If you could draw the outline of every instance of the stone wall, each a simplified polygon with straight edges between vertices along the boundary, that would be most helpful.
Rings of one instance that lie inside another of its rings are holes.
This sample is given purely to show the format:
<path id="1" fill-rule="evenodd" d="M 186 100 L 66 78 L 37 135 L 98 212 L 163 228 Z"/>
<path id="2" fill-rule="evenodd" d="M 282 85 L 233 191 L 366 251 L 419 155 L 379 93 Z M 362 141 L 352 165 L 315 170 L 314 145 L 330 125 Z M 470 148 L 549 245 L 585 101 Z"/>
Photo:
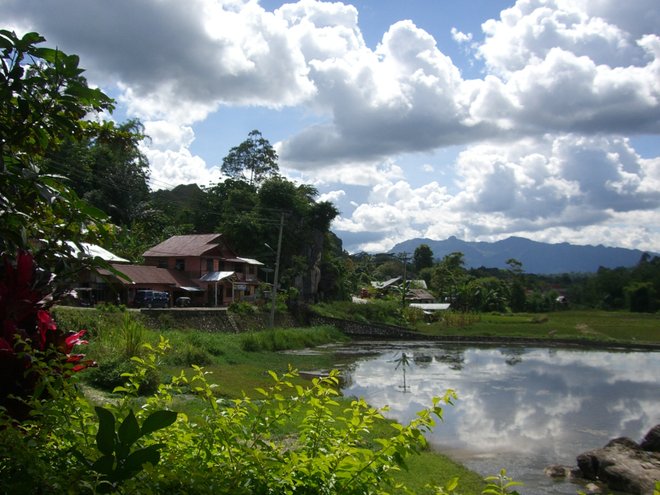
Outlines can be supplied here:
<path id="1" fill-rule="evenodd" d="M 392 340 L 393 339 L 418 340 L 428 340 L 429 337 L 416 332 L 410 331 L 400 327 L 382 324 L 364 323 L 315 315 L 309 316 L 309 323 L 314 326 L 321 325 L 332 325 L 339 329 L 348 336 L 360 338 L 372 338 Z"/>
<path id="2" fill-rule="evenodd" d="M 267 328 L 269 323 L 269 314 L 260 312 L 248 315 L 238 314 L 230 312 L 225 308 L 187 308 L 145 309 L 139 310 L 148 326 L 155 329 L 175 329 L 186 330 L 191 329 L 212 332 L 219 332 L 236 333 Z M 295 326 L 293 319 L 287 314 L 276 314 L 275 323 L 276 327 L 288 327 Z"/>

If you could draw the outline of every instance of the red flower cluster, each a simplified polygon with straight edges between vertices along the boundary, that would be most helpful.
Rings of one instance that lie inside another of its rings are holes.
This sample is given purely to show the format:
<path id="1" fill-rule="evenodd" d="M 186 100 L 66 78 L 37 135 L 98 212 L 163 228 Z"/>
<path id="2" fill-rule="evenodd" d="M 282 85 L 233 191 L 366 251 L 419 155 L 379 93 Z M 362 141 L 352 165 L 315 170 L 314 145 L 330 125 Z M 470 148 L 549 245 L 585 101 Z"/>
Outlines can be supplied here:
<path id="1" fill-rule="evenodd" d="M 66 374 L 68 370 L 79 371 L 93 364 L 91 361 L 83 361 L 84 354 L 72 354 L 73 348 L 77 345 L 88 343 L 83 338 L 87 330 L 65 333 L 59 329 L 46 307 L 51 299 L 48 284 L 51 280 L 50 276 L 38 270 L 31 255 L 26 252 L 19 252 L 14 262 L 6 258 L 0 273 L 0 406 L 11 401 L 11 396 L 26 398 L 33 392 L 36 385 L 36 379 L 28 373 L 35 359 L 39 359 L 37 351 L 47 352 L 55 365 L 52 372 Z M 61 366 L 62 363 L 72 363 L 74 366 Z"/>

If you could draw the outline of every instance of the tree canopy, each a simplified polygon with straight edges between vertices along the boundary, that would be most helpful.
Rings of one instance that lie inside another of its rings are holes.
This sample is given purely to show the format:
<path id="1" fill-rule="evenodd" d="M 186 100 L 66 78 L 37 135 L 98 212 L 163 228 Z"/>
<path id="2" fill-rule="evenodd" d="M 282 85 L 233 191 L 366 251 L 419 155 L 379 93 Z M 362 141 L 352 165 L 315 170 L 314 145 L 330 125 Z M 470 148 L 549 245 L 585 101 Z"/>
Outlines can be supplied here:
<path id="1" fill-rule="evenodd" d="M 272 177 L 278 174 L 279 168 L 277 163 L 278 157 L 276 152 L 268 140 L 263 137 L 260 131 L 254 130 L 249 133 L 247 139 L 237 146 L 231 148 L 227 156 L 223 157 L 223 162 L 220 170 L 229 177 L 233 179 L 242 179 L 247 178 L 250 185 L 260 185 L 267 177 Z"/>

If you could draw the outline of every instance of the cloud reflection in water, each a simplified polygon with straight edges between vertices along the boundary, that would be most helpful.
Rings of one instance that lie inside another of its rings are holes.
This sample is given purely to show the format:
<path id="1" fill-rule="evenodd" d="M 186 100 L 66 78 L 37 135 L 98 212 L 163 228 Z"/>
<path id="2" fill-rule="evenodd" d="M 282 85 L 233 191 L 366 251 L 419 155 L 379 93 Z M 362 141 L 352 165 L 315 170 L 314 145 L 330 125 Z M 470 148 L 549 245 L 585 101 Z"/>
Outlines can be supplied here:
<path id="1" fill-rule="evenodd" d="M 469 459 L 491 458 L 500 464 L 486 468 L 496 471 L 510 463 L 526 463 L 543 464 L 520 468 L 537 470 L 553 463 L 575 464 L 575 457 L 584 450 L 603 446 L 611 437 L 628 436 L 638 441 L 654 425 L 660 423 L 660 353 L 644 352 L 618 352 L 550 349 L 450 347 L 432 344 L 394 349 L 390 343 L 382 354 L 359 361 L 352 370 L 350 386 L 344 391 L 348 395 L 362 396 L 374 406 L 390 406 L 389 416 L 405 422 L 414 418 L 416 412 L 430 404 L 432 398 L 450 388 L 456 390 L 459 398 L 455 405 L 446 408 L 444 422 L 438 425 L 429 438 L 432 444 L 470 464 Z M 411 393 L 403 394 L 397 387 L 401 381 L 400 370 L 395 371 L 392 361 L 403 348 L 414 356 L 405 376 Z"/>

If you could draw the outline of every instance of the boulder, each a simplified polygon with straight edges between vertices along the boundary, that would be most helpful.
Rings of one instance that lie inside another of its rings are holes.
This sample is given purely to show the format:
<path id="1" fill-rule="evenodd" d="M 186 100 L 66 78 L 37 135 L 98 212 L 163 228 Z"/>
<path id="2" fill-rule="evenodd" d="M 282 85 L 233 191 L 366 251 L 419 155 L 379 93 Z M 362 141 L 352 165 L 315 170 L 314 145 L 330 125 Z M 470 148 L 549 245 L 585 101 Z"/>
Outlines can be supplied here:
<path id="1" fill-rule="evenodd" d="M 584 479 L 603 482 L 611 489 L 633 494 L 645 495 L 653 493 L 654 482 L 660 479 L 660 453 L 646 450 L 634 441 L 625 437 L 612 439 L 605 447 L 585 452 L 577 457 L 578 467 Z"/>
<path id="2" fill-rule="evenodd" d="M 653 452 L 660 452 L 660 425 L 657 425 L 649 431 L 640 444 L 640 446 L 643 450 Z"/>
<path id="3" fill-rule="evenodd" d="M 555 464 L 549 466 L 544 469 L 544 474 L 549 477 L 555 479 L 570 478 L 572 474 L 572 468 L 564 465 Z"/>

